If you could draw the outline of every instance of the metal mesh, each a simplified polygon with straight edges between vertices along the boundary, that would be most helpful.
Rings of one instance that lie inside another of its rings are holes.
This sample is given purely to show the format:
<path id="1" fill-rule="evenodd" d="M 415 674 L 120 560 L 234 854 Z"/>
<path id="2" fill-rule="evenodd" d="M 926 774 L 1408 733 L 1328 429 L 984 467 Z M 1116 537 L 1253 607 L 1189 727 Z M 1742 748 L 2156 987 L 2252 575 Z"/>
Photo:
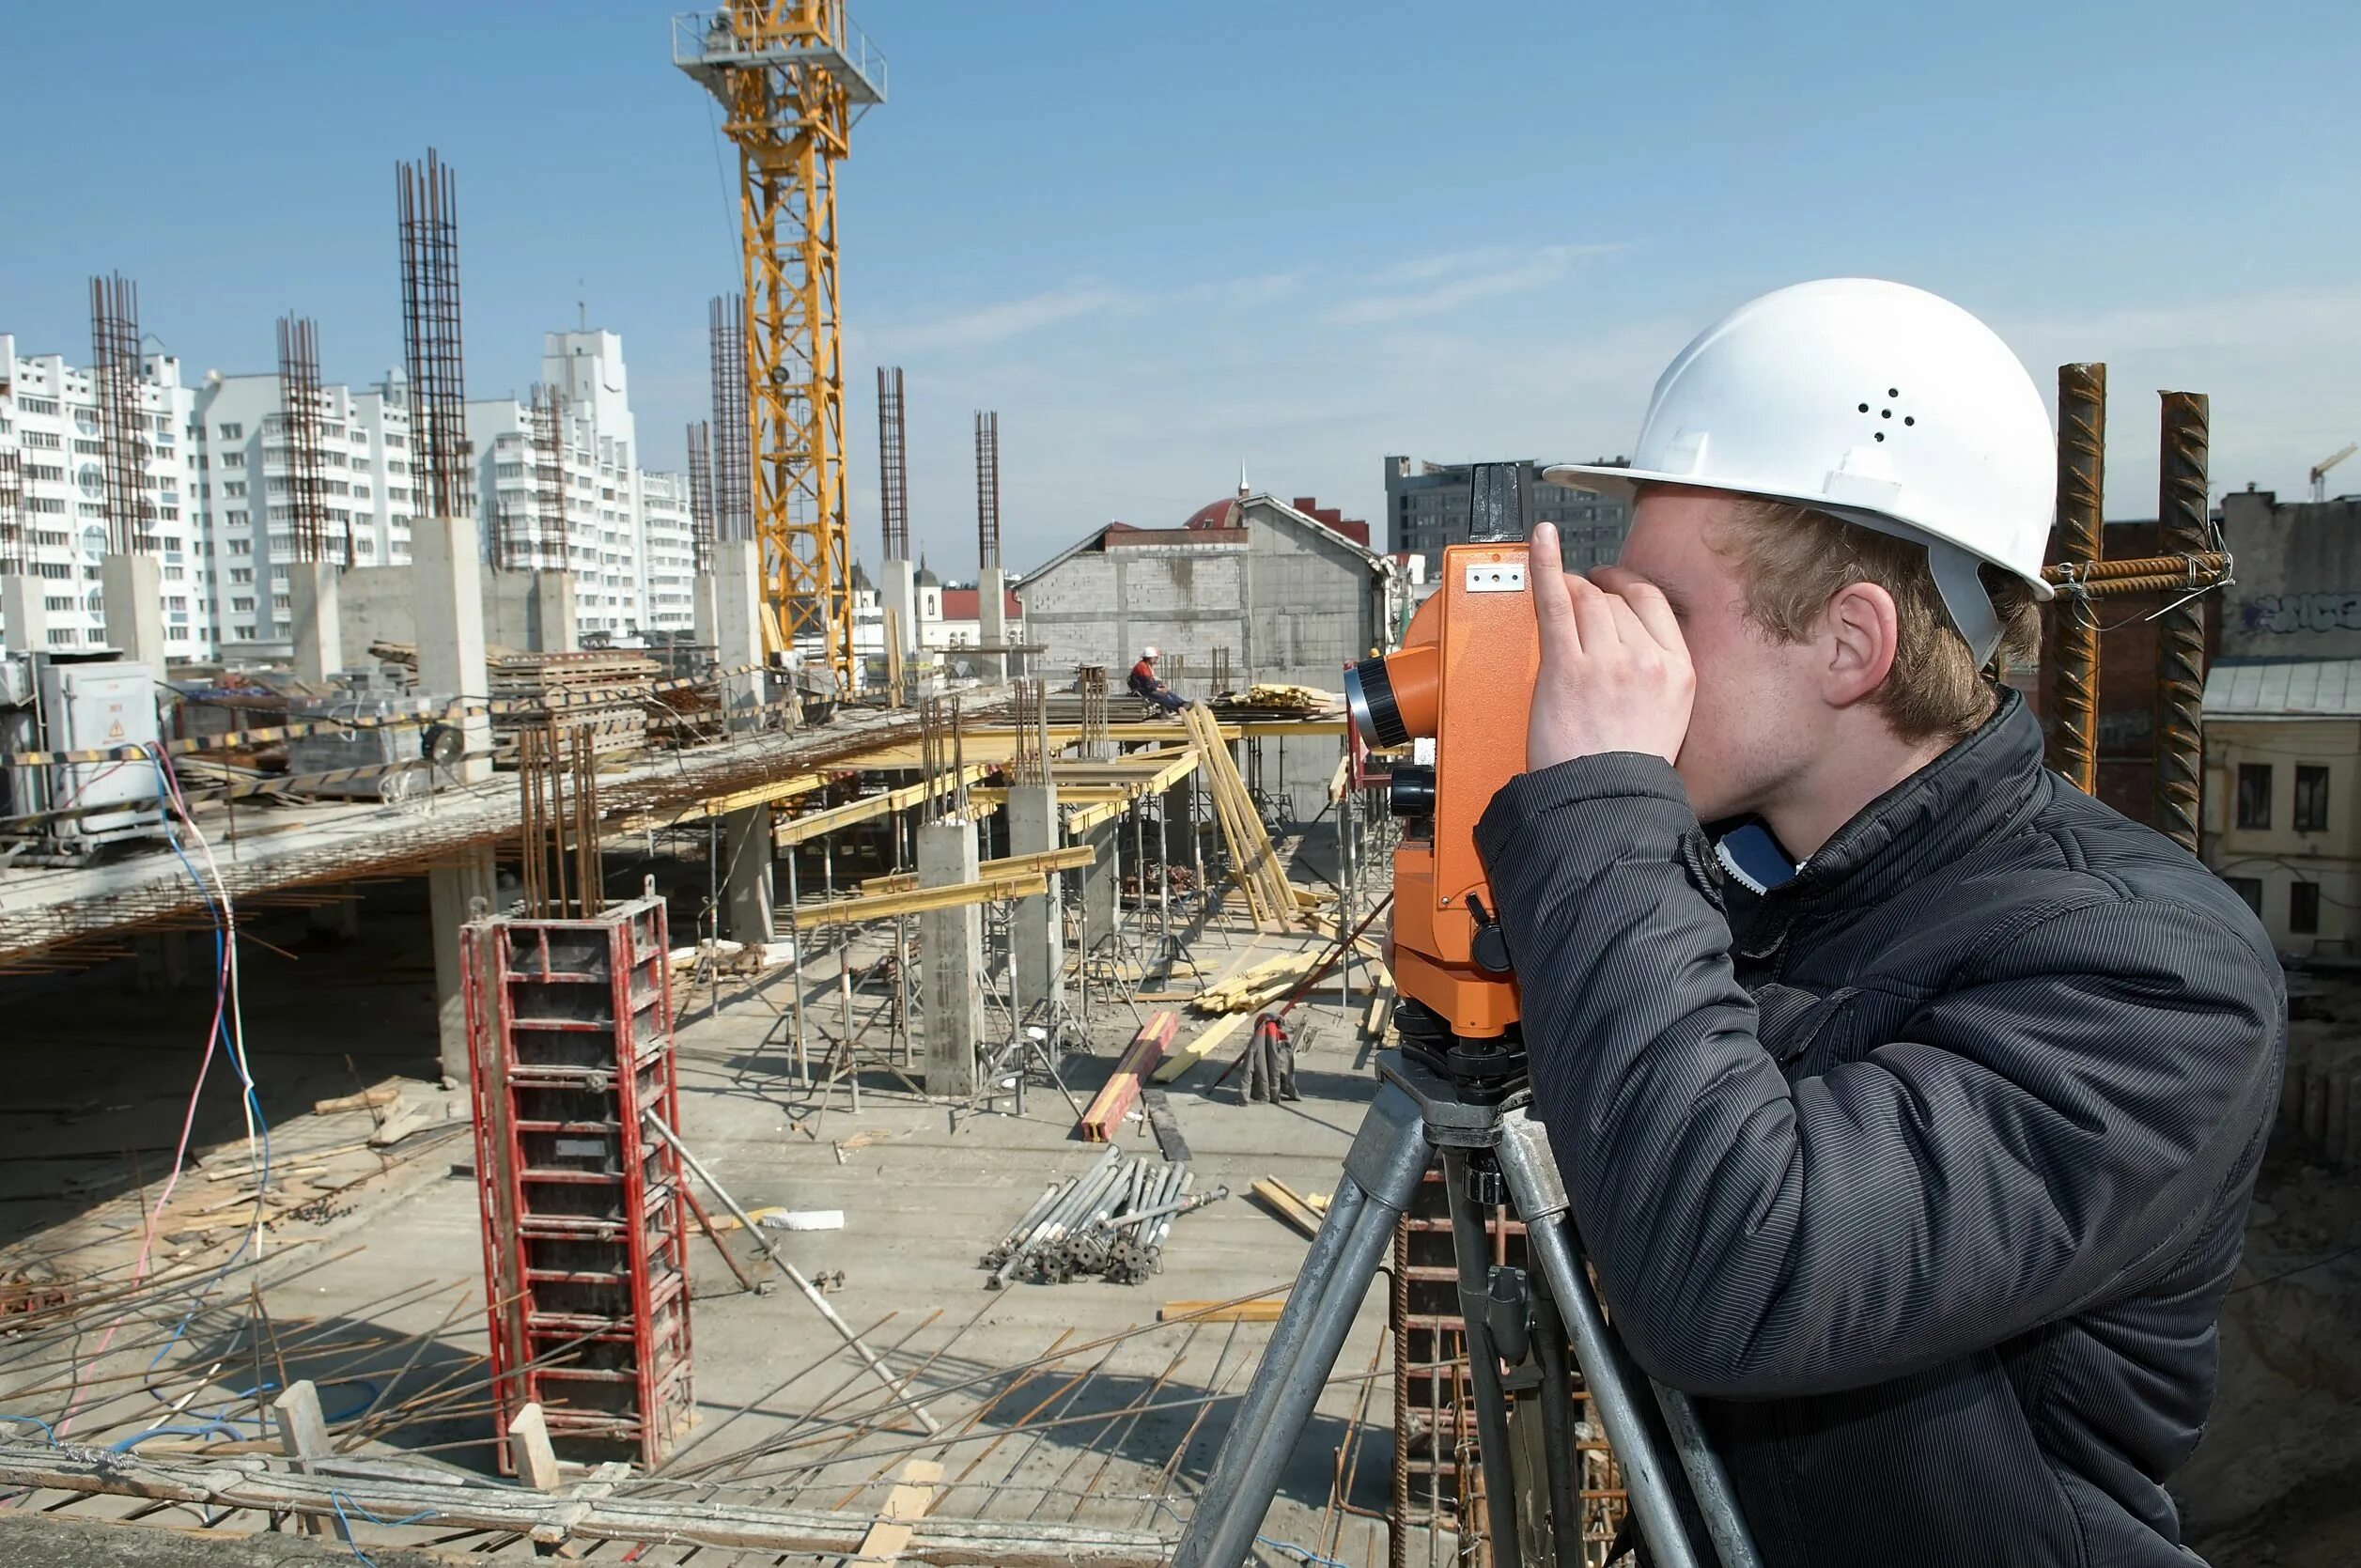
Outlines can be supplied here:
<path id="1" fill-rule="evenodd" d="M 997 411 L 979 411 L 975 417 L 979 569 L 995 570 L 1001 566 L 998 433 Z"/>
<path id="2" fill-rule="evenodd" d="M 349 560 L 349 522 L 341 540 L 330 540 L 320 411 L 322 396 L 318 365 L 317 325 L 312 319 L 288 315 L 277 322 L 281 411 L 273 442 L 266 425 L 265 473 L 275 463 L 284 468 L 286 514 L 289 522 L 295 561 L 305 563 Z M 271 511 L 280 510 L 274 497 Z"/>
<path id="3" fill-rule="evenodd" d="M 136 285 L 117 274 L 90 279 L 93 352 L 91 373 L 103 453 L 105 523 L 110 553 L 153 553 L 160 548 L 155 532 L 156 510 L 148 498 L 145 457 L 148 444 L 142 429 L 140 334 Z"/>
<path id="4" fill-rule="evenodd" d="M 746 388 L 745 331 L 742 300 L 733 296 L 715 296 L 708 305 L 713 412 L 712 448 L 715 537 L 735 542 L 753 537 L 750 443 Z"/>
<path id="5" fill-rule="evenodd" d="M 909 548 L 907 483 L 904 376 L 901 367 L 878 368 L 878 417 L 880 458 L 880 513 L 885 560 L 908 560 Z"/>
<path id="6" fill-rule="evenodd" d="M 710 422 L 695 421 L 687 426 L 687 444 L 690 488 L 689 501 L 694 573 L 701 578 L 712 572 L 716 531 L 714 480 Z"/>

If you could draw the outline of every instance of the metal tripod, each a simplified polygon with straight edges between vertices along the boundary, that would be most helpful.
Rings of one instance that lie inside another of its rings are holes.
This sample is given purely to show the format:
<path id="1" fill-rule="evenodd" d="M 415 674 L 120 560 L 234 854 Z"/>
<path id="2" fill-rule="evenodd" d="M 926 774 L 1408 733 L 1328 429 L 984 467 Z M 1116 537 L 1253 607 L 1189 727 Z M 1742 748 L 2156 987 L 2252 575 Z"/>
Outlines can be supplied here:
<path id="1" fill-rule="evenodd" d="M 1561 1335 L 1570 1336 L 1577 1363 L 1624 1474 L 1628 1496 L 1655 1568 L 1756 1568 L 1759 1561 L 1721 1467 L 1685 1394 L 1650 1387 L 1606 1322 L 1578 1250 L 1561 1175 L 1545 1128 L 1522 1108 L 1523 1094 L 1469 1096 L 1457 1082 L 1414 1057 L 1393 1050 L 1376 1060 L 1381 1086 L 1346 1157 L 1342 1179 L 1176 1551 L 1173 1568 L 1235 1568 L 1245 1560 L 1414 1189 L 1439 1153 L 1449 1197 L 1495 1562 L 1513 1561 L 1518 1536 L 1507 1402 L 1499 1362 L 1522 1360 L 1529 1345 L 1540 1363 L 1548 1492 L 1557 1568 L 1581 1562 L 1567 1372 Z M 1479 1201 L 1498 1202 L 1502 1190 L 1523 1221 L 1541 1275 L 1528 1294 L 1487 1259 Z"/>

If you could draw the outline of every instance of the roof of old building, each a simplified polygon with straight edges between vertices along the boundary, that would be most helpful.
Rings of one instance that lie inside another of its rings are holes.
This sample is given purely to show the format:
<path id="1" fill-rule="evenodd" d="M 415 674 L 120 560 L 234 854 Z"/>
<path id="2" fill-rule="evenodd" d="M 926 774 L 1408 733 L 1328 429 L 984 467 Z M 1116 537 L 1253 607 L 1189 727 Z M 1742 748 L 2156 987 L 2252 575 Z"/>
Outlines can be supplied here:
<path id="1" fill-rule="evenodd" d="M 2361 658 L 2254 663 L 2217 662 L 2208 671 L 2201 709 L 2206 719 L 2330 719 L 2361 717 Z"/>

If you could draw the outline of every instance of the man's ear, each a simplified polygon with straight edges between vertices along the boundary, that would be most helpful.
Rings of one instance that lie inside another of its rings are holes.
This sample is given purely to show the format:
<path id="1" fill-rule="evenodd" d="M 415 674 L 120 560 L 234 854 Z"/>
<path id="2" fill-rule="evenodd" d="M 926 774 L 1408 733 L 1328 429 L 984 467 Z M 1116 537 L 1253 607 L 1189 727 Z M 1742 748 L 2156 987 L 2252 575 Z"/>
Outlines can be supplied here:
<path id="1" fill-rule="evenodd" d="M 1849 706 L 1871 696 L 1887 678 L 1898 648 L 1899 628 L 1896 607 L 1887 590 L 1872 582 L 1855 582 L 1839 590 L 1827 602 L 1822 617 L 1820 643 L 1825 655 L 1821 675 L 1824 699 L 1836 707 Z"/>

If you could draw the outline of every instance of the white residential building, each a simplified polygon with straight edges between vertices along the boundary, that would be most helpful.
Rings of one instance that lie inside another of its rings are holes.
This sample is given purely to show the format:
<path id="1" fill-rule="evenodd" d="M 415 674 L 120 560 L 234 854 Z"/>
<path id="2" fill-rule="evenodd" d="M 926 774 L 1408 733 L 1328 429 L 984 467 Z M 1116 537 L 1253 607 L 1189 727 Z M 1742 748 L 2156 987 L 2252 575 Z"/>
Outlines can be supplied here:
<path id="1" fill-rule="evenodd" d="M 694 550 L 689 480 L 687 474 L 644 471 L 639 475 L 642 500 L 641 598 L 644 630 L 690 631 L 694 625 Z"/>
<path id="2" fill-rule="evenodd" d="M 254 656 L 275 652 L 292 635 L 287 569 L 295 559 L 287 438 L 279 376 L 272 374 L 210 375 L 195 395 L 188 442 L 210 567 L 210 616 L 221 646 Z M 408 564 L 413 506 L 409 469 L 409 416 L 402 386 L 391 377 L 377 388 L 356 395 L 343 383 L 323 386 L 318 416 L 331 559 L 355 566 Z"/>
<path id="3" fill-rule="evenodd" d="M 20 356 L 13 334 L 0 333 L 0 450 L 12 451 L 22 468 L 24 551 L 28 570 L 50 584 L 44 596 L 50 646 L 83 648 L 108 645 L 99 584 L 101 560 L 106 551 L 105 452 L 91 375 L 56 354 Z M 194 661 L 211 657 L 214 637 L 207 602 L 207 558 L 202 554 L 184 432 L 191 417 L 193 392 L 181 383 L 179 359 L 171 355 L 147 355 L 139 394 L 146 486 L 155 511 L 168 655 Z M 9 641 L 9 629 L 0 628 L 0 641 Z"/>
<path id="4" fill-rule="evenodd" d="M 466 425 L 477 466 L 477 507 L 488 556 L 522 567 L 569 570 L 575 577 L 578 634 L 586 642 L 631 643 L 651 629 L 689 629 L 693 624 L 692 552 L 686 477 L 644 472 L 637 467 L 636 427 L 620 336 L 613 332 L 589 329 L 545 334 L 541 380 L 562 397 L 561 509 L 545 505 L 533 407 L 514 397 L 469 401 Z M 563 510 L 563 547 L 557 523 Z"/>

